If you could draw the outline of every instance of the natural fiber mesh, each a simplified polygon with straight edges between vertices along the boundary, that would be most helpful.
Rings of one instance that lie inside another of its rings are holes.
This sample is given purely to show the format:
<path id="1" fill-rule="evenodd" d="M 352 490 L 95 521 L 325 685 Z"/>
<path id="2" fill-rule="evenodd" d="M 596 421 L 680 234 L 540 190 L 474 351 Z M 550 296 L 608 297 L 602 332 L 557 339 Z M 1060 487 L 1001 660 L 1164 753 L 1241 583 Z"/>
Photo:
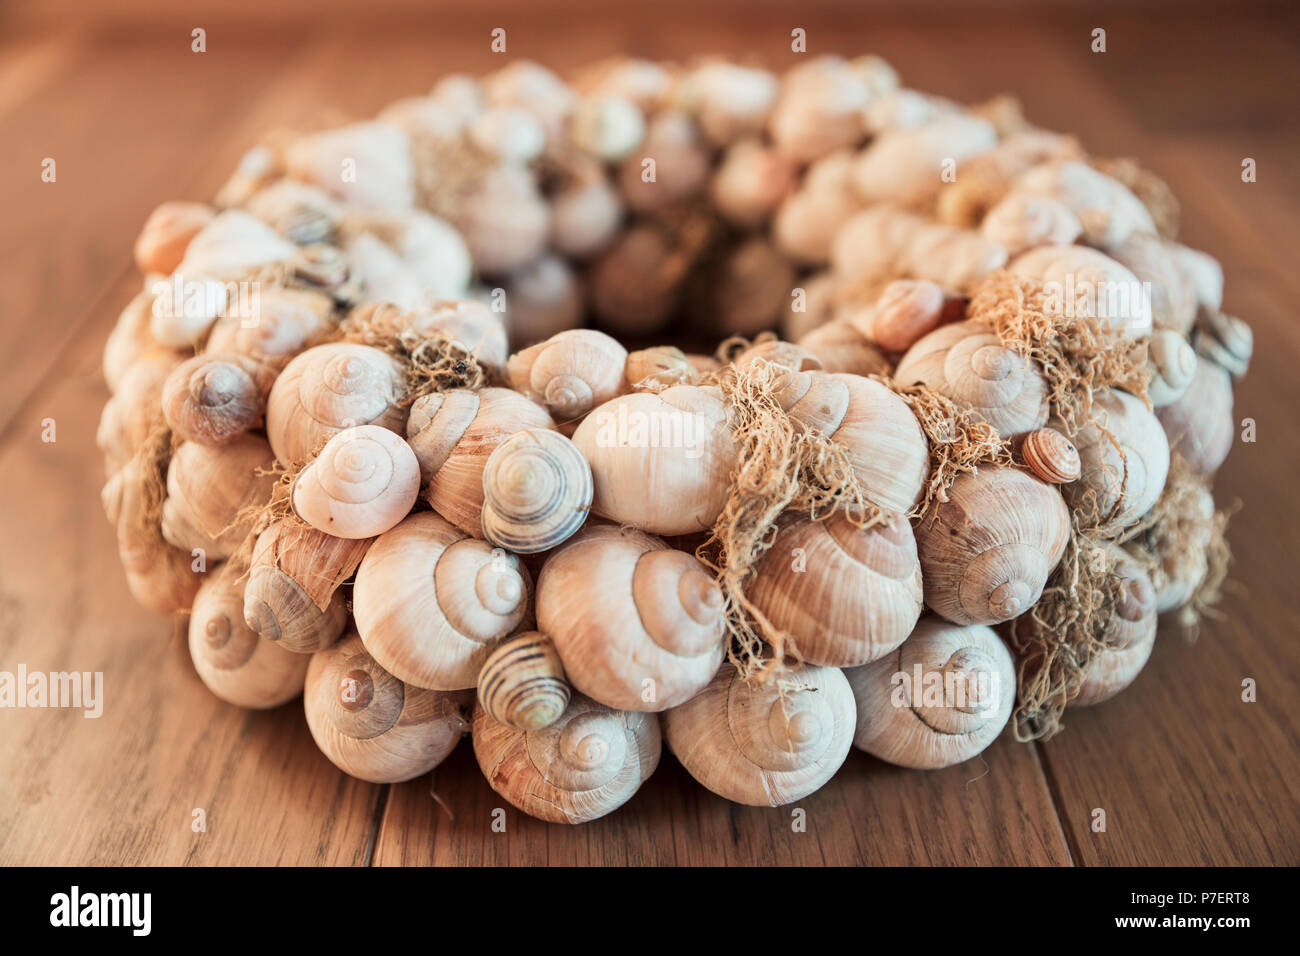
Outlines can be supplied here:
<path id="1" fill-rule="evenodd" d="M 327 439 L 319 442 L 316 450 L 308 459 L 288 467 L 277 460 L 269 468 L 258 468 L 256 473 L 260 477 L 271 475 L 277 479 L 272 485 L 267 500 L 247 505 L 240 509 L 227 528 L 222 530 L 223 534 L 235 528 L 245 528 L 245 535 L 241 543 L 227 560 L 227 565 L 236 576 L 235 580 L 243 582 L 251 568 L 252 558 L 259 536 L 277 521 L 286 520 L 305 529 L 309 527 L 293 510 L 291 498 L 293 483 L 308 461 L 314 458 Z"/>
<path id="2" fill-rule="evenodd" d="M 1161 237 L 1168 239 L 1176 239 L 1180 229 L 1181 211 L 1179 202 L 1173 191 L 1163 179 L 1140 164 L 1137 160 L 1130 158 L 1103 159 L 1093 158 L 1089 162 L 1094 169 L 1120 182 L 1136 195 L 1147 209 Z"/>
<path id="3" fill-rule="evenodd" d="M 167 496 L 166 482 L 169 465 L 179 441 L 170 428 L 160 409 L 156 414 L 144 441 L 134 453 L 130 468 L 124 472 L 137 483 L 140 508 L 128 510 L 131 526 L 119 530 L 127 535 L 128 539 L 144 547 L 148 553 L 162 555 L 172 547 L 164 538 L 161 529 L 164 504 Z"/>
<path id="4" fill-rule="evenodd" d="M 776 397 L 792 371 L 759 358 L 743 367 L 727 366 L 715 375 L 728 413 L 737 459 L 726 503 L 707 540 L 697 550 L 697 556 L 714 570 L 725 599 L 729 659 L 744 679 L 762 684 L 785 680 L 789 669 L 788 660 L 801 660 L 792 637 L 776 627 L 748 598 L 745 590 L 759 561 L 773 542 L 777 518 L 787 511 L 821 520 L 843 510 L 857 526 L 867 528 L 886 521 L 882 511 L 865 500 L 846 451 L 823 434 L 787 414 Z"/>
<path id="5" fill-rule="evenodd" d="M 410 313 L 393 304 L 377 303 L 357 307 L 339 324 L 338 340 L 379 348 L 396 358 L 403 366 L 404 386 L 399 405 L 408 406 L 421 396 L 433 392 L 459 388 L 480 389 L 488 383 L 488 375 L 471 349 L 441 330 L 422 330 L 415 328 Z"/>

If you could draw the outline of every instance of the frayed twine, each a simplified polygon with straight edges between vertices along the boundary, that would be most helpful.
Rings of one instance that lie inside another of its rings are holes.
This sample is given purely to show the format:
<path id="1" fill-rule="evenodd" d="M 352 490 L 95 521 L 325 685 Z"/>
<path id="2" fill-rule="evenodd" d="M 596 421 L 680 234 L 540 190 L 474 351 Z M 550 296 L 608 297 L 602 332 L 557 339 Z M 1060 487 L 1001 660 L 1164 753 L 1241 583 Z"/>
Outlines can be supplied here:
<path id="1" fill-rule="evenodd" d="M 403 393 L 397 404 L 405 408 L 422 396 L 434 392 L 460 388 L 479 389 L 488 384 L 488 375 L 473 350 L 440 329 L 421 330 L 417 327 L 412 313 L 390 303 L 373 303 L 357 307 L 338 325 L 338 340 L 379 348 L 397 359 L 403 366 Z"/>

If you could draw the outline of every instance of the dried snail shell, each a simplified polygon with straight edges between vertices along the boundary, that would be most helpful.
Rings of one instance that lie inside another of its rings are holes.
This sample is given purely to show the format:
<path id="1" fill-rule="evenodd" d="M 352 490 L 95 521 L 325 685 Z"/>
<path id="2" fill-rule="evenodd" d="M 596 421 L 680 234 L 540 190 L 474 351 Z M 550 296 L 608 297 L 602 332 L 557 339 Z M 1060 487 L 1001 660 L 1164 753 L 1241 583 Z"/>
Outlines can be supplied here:
<path id="1" fill-rule="evenodd" d="M 302 245 L 326 242 L 331 240 L 344 217 L 344 207 L 326 192 L 313 186 L 290 179 L 281 179 L 256 193 L 248 199 L 245 208 L 290 241 Z"/>
<path id="2" fill-rule="evenodd" d="M 551 641 L 542 632 L 531 631 L 513 637 L 501 643 L 486 660 L 478 679 L 478 699 L 485 711 L 496 721 L 521 731 L 535 731 L 551 725 L 560 719 L 570 702 L 571 693 L 560 658 Z"/>
<path id="3" fill-rule="evenodd" d="M 591 525 L 548 558 L 539 576 L 537 598 L 538 628 L 552 638 L 573 687 L 600 702 L 620 710 L 661 711 L 690 699 L 715 675 L 724 655 L 723 595 L 705 567 L 691 555 L 667 547 L 662 541 L 634 529 Z"/>
<path id="4" fill-rule="evenodd" d="M 958 477 L 949 491 L 949 499 L 936 505 L 933 516 L 919 522 L 915 530 L 922 571 L 926 605 L 948 620 L 958 624 L 994 624 L 1018 616 L 1037 603 L 1048 576 L 1062 557 L 1070 529 L 1069 512 L 1057 489 L 1015 468 L 989 466 Z"/>
<path id="5" fill-rule="evenodd" d="M 224 558 L 237 550 L 251 529 L 249 519 L 239 520 L 244 508 L 267 501 L 277 477 L 271 471 L 274 460 L 268 444 L 261 436 L 243 435 L 219 448 L 186 441 L 176 448 L 167 471 L 167 497 L 164 502 L 161 523 L 162 536 L 175 547 L 187 552 L 202 548 L 210 562 Z"/>
<path id="6" fill-rule="evenodd" d="M 904 517 L 895 513 L 887 524 L 861 530 L 843 511 L 825 520 L 816 521 L 802 517 L 782 520 L 777 534 L 747 587 L 747 598 L 778 629 L 794 638 L 793 654 L 811 664 L 842 667 L 859 665 L 882 657 L 902 642 L 911 632 L 923 608 L 921 571 L 912 529 Z"/>
<path id="7" fill-rule="evenodd" d="M 1148 395 L 1154 408 L 1160 408 L 1171 404 L 1184 394 L 1194 378 L 1198 362 L 1197 353 L 1182 335 L 1172 330 L 1164 329 L 1154 331 L 1149 341 L 1148 364 L 1152 374 L 1148 387 Z"/>
<path id="8" fill-rule="evenodd" d="M 357 629 L 369 653 L 395 677 L 413 686 L 442 690 L 474 688 L 484 662 L 498 641 L 517 631 L 528 620 L 532 587 L 528 573 L 517 557 L 466 535 L 436 514 L 420 511 L 376 539 L 357 570 L 353 594 L 353 611 Z"/>
<path id="9" fill-rule="evenodd" d="M 1081 473 L 1081 462 L 1079 454 L 1073 443 L 1059 431 L 1049 428 L 1042 428 L 1031 432 L 1024 437 L 1021 453 L 1024 463 L 1037 478 L 1050 484 L 1066 484 L 1077 480 Z"/>
<path id="10" fill-rule="evenodd" d="M 545 340 L 561 332 L 573 329 L 581 324 L 583 309 L 582 288 L 573 270 L 564 259 L 547 254 L 511 274 L 505 283 L 506 319 L 510 341 L 519 344 L 530 344 Z"/>
<path id="11" fill-rule="evenodd" d="M 1054 245 L 1035 248 L 1015 258 L 1006 266 L 1012 273 L 1041 282 L 1050 289 L 1058 290 L 1050 307 L 1064 315 L 1097 319 L 1105 326 L 1126 337 L 1148 336 L 1153 328 L 1150 298 L 1137 277 L 1125 266 L 1095 249 L 1077 245 Z"/>
<path id="12" fill-rule="evenodd" d="M 590 510 L 593 492 L 592 471 L 583 455 L 571 441 L 555 431 L 543 429 L 526 429 L 514 434 L 493 451 L 484 467 L 482 525 L 483 536 L 494 545 L 519 554 L 530 554 L 549 550 L 572 536 L 583 524 Z"/>
<path id="13" fill-rule="evenodd" d="M 169 425 L 180 438 L 208 445 L 223 445 L 261 425 L 265 403 L 264 384 L 267 380 L 255 362 L 235 353 L 204 354 L 181 363 L 168 377 L 162 392 L 162 407 Z"/>
<path id="14" fill-rule="evenodd" d="M 625 369 L 626 384 L 629 388 L 657 392 L 676 385 L 696 385 L 700 374 L 689 357 L 678 348 L 671 346 L 660 346 L 628 353 Z"/>
<path id="15" fill-rule="evenodd" d="M 993 630 L 983 625 L 956 625 L 931 616 L 921 620 L 912 635 L 891 656 L 845 672 L 856 702 L 857 726 L 853 745 L 889 763 L 916 769 L 938 769 L 956 764 L 978 755 L 997 738 L 1011 716 L 1016 691 L 1016 674 L 1012 656 Z"/>
<path id="16" fill-rule="evenodd" d="M 415 198 L 415 172 L 409 136 L 402 129 L 386 123 L 367 121 L 308 134 L 289 144 L 283 157 L 291 179 L 319 187 L 349 205 L 364 209 L 404 209 L 412 206 Z M 358 174 L 345 178 L 339 172 L 348 164 L 354 167 Z"/>
<path id="17" fill-rule="evenodd" d="M 136 263 L 142 273 L 171 274 L 180 263 L 190 242 L 215 216 L 215 210 L 203 203 L 173 201 L 163 203 L 151 213 L 135 243 L 134 254 Z"/>
<path id="18" fill-rule="evenodd" d="M 507 366 L 511 385 L 530 397 L 561 422 L 576 419 L 617 395 L 622 389 L 628 352 L 610 336 L 594 330 L 574 329 L 558 333 L 550 339 L 512 355 Z"/>
<path id="19" fill-rule="evenodd" d="M 607 247 L 617 237 L 623 218 L 623 203 L 616 189 L 602 175 L 598 178 L 573 183 L 563 188 L 552 197 L 552 243 L 558 252 L 571 259 L 586 259 Z"/>
<path id="20" fill-rule="evenodd" d="M 470 704 L 466 695 L 428 690 L 408 686 L 383 669 L 366 651 L 355 634 L 310 657 L 304 697 L 307 722 L 316 744 L 334 765 L 350 775 L 373 783 L 393 783 L 412 779 L 432 770 L 449 755 L 469 727 L 466 713 Z"/>
<path id="21" fill-rule="evenodd" d="M 1131 235 L 1122 243 L 1107 250 L 1112 257 L 1130 270 L 1145 287 L 1149 294 L 1153 324 L 1155 328 L 1172 330 L 1184 335 L 1188 333 L 1197 315 L 1197 301 L 1195 288 L 1179 265 L 1178 260 L 1170 245 L 1158 236 L 1139 232 Z"/>
<path id="22" fill-rule="evenodd" d="M 1225 460 L 1235 437 L 1232 384 L 1229 372 L 1213 361 L 1200 361 L 1186 390 L 1176 401 L 1157 409 L 1156 415 L 1168 439 L 1169 449 L 1183 456 L 1199 475 L 1212 475 Z"/>
<path id="23" fill-rule="evenodd" d="M 1148 573 L 1116 546 L 1108 546 L 1107 551 L 1110 573 L 1118 579 L 1118 596 L 1112 617 L 1102 637 L 1109 646 L 1095 654 L 1085 671 L 1082 683 L 1069 702 L 1071 706 L 1084 706 L 1099 703 L 1109 699 L 1130 685 L 1147 662 L 1153 649 L 1157 631 L 1157 596 Z"/>
<path id="24" fill-rule="evenodd" d="M 761 687 L 747 682 L 728 663 L 696 697 L 664 714 L 664 732 L 670 749 L 686 769 L 703 786 L 730 801 L 753 806 L 782 806 L 802 799 L 826 784 L 843 763 L 852 743 L 855 719 L 853 694 L 843 672 L 837 668 L 802 666 L 792 669 L 787 676 L 794 688 L 781 692 L 774 681 Z"/>
<path id="25" fill-rule="evenodd" d="M 297 247 L 245 210 L 232 208 L 221 211 L 213 218 L 190 240 L 182 260 L 172 274 L 190 280 L 205 278 L 222 282 L 245 279 L 263 269 L 289 262 L 297 252 Z"/>
<path id="26" fill-rule="evenodd" d="M 216 321 L 204 349 L 205 353 L 235 353 L 251 359 L 264 369 L 277 373 L 296 355 L 308 347 L 320 343 L 333 328 L 332 316 L 333 302 L 326 294 L 310 289 L 277 288 L 261 289 L 256 322 L 250 324 L 238 316 L 229 316 Z"/>
<path id="27" fill-rule="evenodd" d="M 1085 162 L 1072 159 L 1063 159 L 1043 163 L 1023 173 L 1013 185 L 1012 193 L 1046 196 L 1060 201 L 1075 213 L 1083 227 L 1083 242 L 1104 249 L 1116 248 L 1135 232 L 1156 234 L 1156 227 L 1146 208 L 1138 198 L 1118 181 L 1095 170 Z"/>
<path id="28" fill-rule="evenodd" d="M 912 129 L 894 129 L 882 133 L 860 154 L 855 166 L 853 183 L 860 197 L 867 203 L 893 202 L 903 205 L 919 202 L 938 192 L 943 182 L 939 174 L 945 162 L 961 162 L 994 146 L 998 137 L 991 123 L 969 114 L 953 113 Z"/>
<path id="29" fill-rule="evenodd" d="M 796 282 L 794 271 L 785 259 L 766 238 L 757 237 L 746 240 L 724 257 L 717 275 L 710 278 L 713 316 L 718 327 L 726 333 L 751 336 L 773 328 Z"/>
<path id="30" fill-rule="evenodd" d="M 142 356 L 152 350 L 159 349 L 150 329 L 153 303 L 155 298 L 152 292 L 146 290 L 139 293 L 124 307 L 105 344 L 102 365 L 105 380 L 110 392 L 116 395 L 129 368 Z"/>
<path id="31" fill-rule="evenodd" d="M 440 333 L 447 336 L 472 353 L 476 361 L 493 375 L 504 375 L 508 349 L 507 337 L 502 316 L 480 302 L 465 300 L 461 301 L 441 301 L 421 307 L 408 314 L 411 329 L 419 336 L 429 336 Z"/>
<path id="32" fill-rule="evenodd" d="M 147 440 L 158 425 L 161 408 L 161 393 L 168 376 L 179 363 L 180 356 L 171 350 L 152 348 L 140 355 L 125 371 L 115 393 L 104 406 L 96 434 L 97 447 L 103 452 L 110 472 L 115 472 L 124 466 Z"/>
<path id="33" fill-rule="evenodd" d="M 814 329 L 798 339 L 798 345 L 818 358 L 826 372 L 833 374 L 845 373 L 861 376 L 887 373 L 890 368 L 890 363 L 878 347 L 856 327 L 845 321 L 831 321 Z"/>
<path id="34" fill-rule="evenodd" d="M 369 538 L 386 532 L 409 514 L 418 497 L 420 486 L 420 465 L 414 453 L 402 438 L 389 430 L 375 425 L 364 425 L 339 431 L 328 441 L 318 456 L 297 475 L 292 490 L 292 505 L 298 516 L 319 531 L 339 537 L 352 539 Z"/>
<path id="35" fill-rule="evenodd" d="M 1215 310 L 1203 312 L 1198 322 L 1194 335 L 1195 348 L 1200 355 L 1214 362 L 1229 372 L 1234 380 L 1240 380 L 1246 373 L 1253 350 L 1253 334 L 1248 324 L 1236 317 Z"/>
<path id="36" fill-rule="evenodd" d="M 795 371 L 823 371 L 823 363 L 817 355 L 797 344 L 772 339 L 751 346 L 733 360 L 733 364 L 739 368 L 750 366 L 758 359 Z"/>
<path id="37" fill-rule="evenodd" d="M 608 814 L 629 801 L 657 767 L 661 751 L 659 720 L 656 715 L 612 710 L 577 693 L 559 720 L 541 729 L 523 731 L 492 719 L 479 700 L 475 708 L 472 739 L 478 763 L 492 789 L 525 813 L 551 823 L 584 823 Z"/>
<path id="38" fill-rule="evenodd" d="M 980 224 L 980 236 L 1003 246 L 1012 257 L 1034 248 L 1049 245 L 1069 245 L 1075 242 L 1084 230 L 1075 213 L 1065 204 L 1050 197 L 1027 194 L 1014 194 L 1004 198 L 991 208 Z"/>
<path id="39" fill-rule="evenodd" d="M 930 333 L 942 322 L 947 302 L 943 289 L 936 283 L 926 280 L 896 280 L 886 286 L 876 303 L 856 325 L 865 334 L 887 352 L 905 352 Z"/>

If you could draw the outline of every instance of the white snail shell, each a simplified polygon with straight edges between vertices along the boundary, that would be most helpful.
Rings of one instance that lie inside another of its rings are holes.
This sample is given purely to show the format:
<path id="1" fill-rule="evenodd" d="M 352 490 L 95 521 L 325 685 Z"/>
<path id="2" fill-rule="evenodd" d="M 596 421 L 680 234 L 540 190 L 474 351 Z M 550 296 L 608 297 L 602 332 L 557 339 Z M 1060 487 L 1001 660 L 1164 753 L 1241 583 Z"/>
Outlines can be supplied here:
<path id="1" fill-rule="evenodd" d="M 991 208 L 980 224 L 981 236 L 1006 248 L 1009 254 L 1014 256 L 1039 246 L 1072 244 L 1079 238 L 1083 228 L 1074 212 L 1065 204 L 1050 197 L 1028 194 L 1013 194 L 1004 198 Z"/>
<path id="2" fill-rule="evenodd" d="M 274 462 L 268 443 L 259 436 L 246 434 L 219 448 L 186 441 L 176 448 L 167 471 L 167 497 L 164 502 L 160 528 L 169 544 L 188 552 L 196 548 L 204 550 L 209 561 L 223 559 L 236 551 L 250 529 L 250 522 L 238 520 L 241 509 L 266 502 L 276 479 L 270 470 Z"/>
<path id="3" fill-rule="evenodd" d="M 561 661 L 553 643 L 542 632 L 530 631 L 505 640 L 487 658 L 478 679 L 478 699 L 489 715 L 497 721 L 519 730 L 538 730 L 551 725 L 563 715 L 572 696 Z"/>
<path id="4" fill-rule="evenodd" d="M 1095 654 L 1084 674 L 1083 682 L 1069 701 L 1070 706 L 1084 706 L 1099 703 L 1109 699 L 1130 685 L 1149 659 L 1157 634 L 1157 596 L 1148 573 L 1116 546 L 1107 548 L 1112 565 L 1111 573 L 1120 580 L 1120 589 L 1114 613 L 1104 638 L 1109 646 Z"/>
<path id="5" fill-rule="evenodd" d="M 402 129 L 385 123 L 368 121 L 309 134 L 291 142 L 285 152 L 285 163 L 291 178 L 317 186 L 351 205 L 365 209 L 406 209 L 413 205 L 415 197 L 415 172 L 409 136 Z M 339 174 L 349 163 L 357 173 L 346 179 Z"/>
<path id="6" fill-rule="evenodd" d="M 843 672 L 837 668 L 802 666 L 792 669 L 787 675 L 789 687 L 782 693 L 775 680 L 763 687 L 742 681 L 734 667 L 728 663 L 696 697 L 664 714 L 664 732 L 670 749 L 686 769 L 703 786 L 732 802 L 756 806 L 781 806 L 804 798 L 828 782 L 844 761 L 852 743 L 855 719 L 853 694 Z"/>
<path id="7" fill-rule="evenodd" d="M 1148 365 L 1153 375 L 1148 385 L 1148 394 L 1154 408 L 1159 408 L 1172 404 L 1185 393 L 1194 378 L 1199 359 L 1194 349 L 1182 335 L 1170 329 L 1160 329 L 1153 332 L 1149 342 Z"/>
<path id="8" fill-rule="evenodd" d="M 315 290 L 273 287 L 261 290 L 257 323 L 248 326 L 240 316 L 229 316 L 219 319 L 214 326 L 204 349 L 205 353 L 235 353 L 251 359 L 259 365 L 277 372 L 283 369 L 293 357 L 308 347 L 318 343 L 332 328 L 333 302 L 328 296 Z"/>
<path id="9" fill-rule="evenodd" d="M 1157 409 L 1156 415 L 1168 439 L 1169 447 L 1183 456 L 1199 475 L 1212 475 L 1225 460 L 1236 434 L 1233 412 L 1233 393 L 1230 373 L 1212 361 L 1202 360 L 1197 364 L 1191 380 L 1181 396 L 1169 404 Z"/>
<path id="10" fill-rule="evenodd" d="M 1135 232 L 1157 233 L 1156 227 L 1146 208 L 1138 198 L 1118 181 L 1077 160 L 1063 159 L 1043 163 L 1023 173 L 1014 183 L 1012 192 L 1043 196 L 1059 200 L 1074 212 L 1083 227 L 1083 240 L 1089 245 L 1105 249 L 1118 246 Z"/>
<path id="11" fill-rule="evenodd" d="M 1136 276 L 1125 266 L 1095 249 L 1077 245 L 1039 246 L 1013 259 L 1006 267 L 1015 274 L 1039 281 L 1051 288 L 1060 290 L 1058 307 L 1068 315 L 1098 319 L 1106 326 L 1127 337 L 1148 335 L 1152 328 L 1151 300 Z"/>
<path id="12" fill-rule="evenodd" d="M 593 492 L 591 469 L 583 455 L 571 441 L 557 432 L 545 429 L 527 429 L 516 433 L 496 448 L 489 457 L 483 473 L 484 502 L 482 516 L 483 535 L 492 544 L 516 553 L 527 554 L 549 550 L 573 535 L 583 524 L 590 510 Z"/>
<path id="13" fill-rule="evenodd" d="M 845 672 L 856 702 L 858 722 L 853 745 L 887 762 L 916 769 L 939 769 L 974 757 L 994 741 L 1010 718 L 1016 694 L 1016 672 L 1011 654 L 991 628 L 979 625 L 956 625 L 931 616 L 920 620 L 915 631 L 893 654 L 874 662 Z"/>
<path id="14" fill-rule="evenodd" d="M 292 492 L 293 509 L 301 518 L 318 530 L 342 538 L 367 538 L 386 532 L 408 514 L 417 499 L 421 484 L 419 463 L 414 453 L 403 439 L 390 430 L 374 425 L 363 425 L 337 432 L 326 444 L 319 455 L 302 470 L 295 480 Z"/>
<path id="15" fill-rule="evenodd" d="M 613 338 L 596 330 L 574 329 L 560 332 L 546 341 L 530 347 L 509 357 L 508 373 L 512 386 L 542 405 L 560 422 L 579 418 L 615 396 L 622 390 L 627 351 Z"/>

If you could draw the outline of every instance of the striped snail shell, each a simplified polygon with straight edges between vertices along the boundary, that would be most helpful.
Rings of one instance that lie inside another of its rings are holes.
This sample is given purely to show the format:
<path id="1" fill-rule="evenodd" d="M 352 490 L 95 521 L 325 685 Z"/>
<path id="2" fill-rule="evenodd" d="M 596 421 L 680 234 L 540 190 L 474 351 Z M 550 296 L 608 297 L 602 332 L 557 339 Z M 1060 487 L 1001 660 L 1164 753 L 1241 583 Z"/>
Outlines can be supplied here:
<path id="1" fill-rule="evenodd" d="M 1157 631 L 1157 596 L 1148 573 L 1115 545 L 1107 545 L 1109 572 L 1117 581 L 1118 591 L 1113 614 L 1103 635 L 1107 648 L 1095 654 L 1084 673 L 1083 683 L 1070 699 L 1070 706 L 1085 706 L 1105 701 L 1130 685 L 1147 662 L 1153 649 Z"/>
<path id="2" fill-rule="evenodd" d="M 1153 407 L 1160 408 L 1171 404 L 1184 394 L 1194 378 L 1198 362 L 1197 354 L 1187 340 L 1178 332 L 1167 329 L 1158 329 L 1153 332 L 1149 342 L 1148 355 L 1148 366 L 1152 374 L 1147 391 Z"/>
<path id="3" fill-rule="evenodd" d="M 318 456 L 297 475 L 292 490 L 292 505 L 299 517 L 318 530 L 342 538 L 369 538 L 389 530 L 407 515 L 417 500 L 420 488 L 420 468 L 414 452 L 398 434 L 376 425 L 361 425 L 338 432 L 326 444 Z"/>
<path id="4" fill-rule="evenodd" d="M 996 429 L 1002 438 L 1014 438 L 1045 425 L 1049 412 L 1047 383 L 1031 359 L 1003 346 L 997 334 L 981 323 L 966 321 L 941 327 L 920 339 L 903 357 L 894 373 L 895 380 L 903 385 L 924 384 L 975 412 Z"/>
<path id="5" fill-rule="evenodd" d="M 697 696 L 664 714 L 664 732 L 670 749 L 690 774 L 707 789 L 733 802 L 756 806 L 780 806 L 802 799 L 826 784 L 846 759 L 853 737 L 855 717 L 853 695 L 843 671 L 831 667 L 798 666 L 785 675 L 793 689 L 780 690 L 775 679 L 764 686 L 744 681 L 728 663 Z"/>
<path id="6" fill-rule="evenodd" d="M 928 616 L 920 621 L 912 635 L 893 654 L 872 663 L 845 671 L 856 702 L 857 726 L 853 742 L 856 747 L 892 764 L 917 769 L 936 769 L 956 764 L 976 756 L 995 740 L 1010 718 L 1016 694 L 1016 672 L 1011 654 L 992 629 L 981 625 L 959 625 Z"/>
<path id="7" fill-rule="evenodd" d="M 468 728 L 467 713 L 469 702 L 466 695 L 426 690 L 406 685 L 382 668 L 366 651 L 354 633 L 333 646 L 311 656 L 307 673 L 304 700 L 308 726 L 318 747 L 341 771 L 373 783 L 392 783 L 408 780 L 429 772 L 449 755 Z"/>
<path id="8" fill-rule="evenodd" d="M 1153 506 L 1163 490 L 1169 469 L 1169 442 L 1155 415 L 1137 397 L 1116 389 L 1101 389 L 1094 392 L 1092 420 L 1073 437 L 1081 462 L 1081 476 L 1075 483 L 1063 487 L 1063 492 L 1072 503 L 1080 502 L 1088 492 L 1095 492 L 1099 517 L 1106 518 L 1108 527 L 1122 528 L 1132 524 Z"/>
<path id="9" fill-rule="evenodd" d="M 573 329 L 557 333 L 546 341 L 525 349 L 509 358 L 508 373 L 511 385 L 547 409 L 557 420 L 566 421 L 580 418 L 596 406 L 608 401 L 622 390 L 627 352 L 617 341 L 602 332 L 586 329 Z"/>
<path id="10" fill-rule="evenodd" d="M 244 433 L 225 446 L 217 447 L 186 441 L 177 446 L 167 470 L 167 497 L 164 502 L 160 525 L 163 536 L 170 544 L 185 551 L 202 548 L 210 561 L 225 558 L 237 550 L 251 529 L 250 520 L 238 520 L 243 508 L 267 501 L 276 479 L 271 470 L 274 460 L 267 441 L 259 436 Z"/>
<path id="11" fill-rule="evenodd" d="M 583 455 L 571 441 L 557 432 L 545 429 L 526 429 L 514 434 L 492 452 L 484 468 L 482 525 L 483 535 L 490 543 L 515 553 L 528 554 L 549 550 L 570 537 L 582 526 L 590 510 L 593 490 L 591 469 Z"/>
<path id="12" fill-rule="evenodd" d="M 321 441 L 348 427 L 367 424 L 379 425 L 401 433 L 406 420 L 406 410 L 398 405 L 403 391 L 403 374 L 400 364 L 383 351 L 363 344 L 333 343 L 311 347 L 293 359 L 276 380 L 268 400 L 266 422 L 268 438 L 278 460 L 287 464 L 308 459 Z"/>
<path id="13" fill-rule="evenodd" d="M 633 529 L 605 525 L 589 526 L 548 557 L 539 576 L 537 598 L 538 629 L 552 638 L 573 687 L 602 703 L 621 710 L 660 711 L 690 699 L 715 675 L 724 654 L 723 595 L 705 566 L 688 553 L 669 548 L 662 541 Z"/>
<path id="14" fill-rule="evenodd" d="M 1227 457 L 1236 434 L 1233 415 L 1233 393 L 1230 373 L 1212 361 L 1203 360 L 1198 362 L 1191 381 L 1182 395 L 1171 403 L 1157 409 L 1156 416 L 1168 439 L 1169 448 L 1183 456 L 1199 475 L 1212 475 Z"/>
<path id="15" fill-rule="evenodd" d="M 477 760 L 491 788 L 524 813 L 552 823 L 582 823 L 602 817 L 628 802 L 656 769 L 662 751 L 658 715 L 613 710 L 576 693 L 560 718 L 544 728 L 524 731 L 496 721 L 478 701 L 474 713 L 472 739 Z"/>
<path id="16" fill-rule="evenodd" d="M 1064 434 L 1054 428 L 1039 428 L 1025 436 L 1022 445 L 1021 454 L 1025 464 L 1036 477 L 1050 484 L 1066 484 L 1077 480 L 1081 473 L 1081 463 L 1078 451 Z"/>
<path id="17" fill-rule="evenodd" d="M 437 514 L 419 511 L 376 539 L 357 570 L 353 594 L 353 611 L 358 631 L 367 649 L 384 668 L 410 685 L 440 690 L 474 688 L 484 662 L 497 641 L 517 631 L 529 614 L 532 587 L 528 573 L 517 557 L 464 534 Z"/>
<path id="18" fill-rule="evenodd" d="M 879 658 L 901 643 L 911 632 L 923 608 L 921 571 L 911 526 L 902 515 L 893 514 L 889 523 L 866 529 L 858 528 L 846 513 L 839 512 L 824 520 L 815 521 L 805 517 L 785 518 L 747 588 L 747 598 L 778 629 L 794 637 L 794 655 L 812 664 L 843 667 L 858 665 Z"/>
<path id="19" fill-rule="evenodd" d="M 960 624 L 992 624 L 1014 618 L 1037 603 L 1048 576 L 1063 556 L 1071 521 L 1064 501 L 1055 488 L 1015 468 L 982 465 L 978 472 L 960 475 L 950 488 L 948 500 L 937 505 L 932 517 L 918 523 L 915 530 L 927 606 L 948 620 Z"/>
<path id="20" fill-rule="evenodd" d="M 562 716 L 572 697 L 562 664 L 552 642 L 541 632 L 529 631 L 504 641 L 488 657 L 478 678 L 478 698 L 484 709 L 496 721 L 519 730 L 539 730 L 552 724 Z"/>
<path id="21" fill-rule="evenodd" d="M 261 637 L 245 625 L 243 613 L 243 593 L 236 576 L 223 570 L 205 580 L 198 590 L 191 613 L 188 632 L 190 655 L 200 679 L 218 698 L 241 707 L 259 709 L 276 707 L 298 696 L 303 690 L 309 659 L 306 655 L 293 653 Z"/>
<path id="22" fill-rule="evenodd" d="M 162 407 L 169 426 L 181 438 L 209 445 L 222 445 L 262 424 L 265 396 L 262 384 L 267 378 L 252 360 L 234 353 L 212 354 L 203 353 L 183 362 L 170 373 L 163 387 Z"/>

